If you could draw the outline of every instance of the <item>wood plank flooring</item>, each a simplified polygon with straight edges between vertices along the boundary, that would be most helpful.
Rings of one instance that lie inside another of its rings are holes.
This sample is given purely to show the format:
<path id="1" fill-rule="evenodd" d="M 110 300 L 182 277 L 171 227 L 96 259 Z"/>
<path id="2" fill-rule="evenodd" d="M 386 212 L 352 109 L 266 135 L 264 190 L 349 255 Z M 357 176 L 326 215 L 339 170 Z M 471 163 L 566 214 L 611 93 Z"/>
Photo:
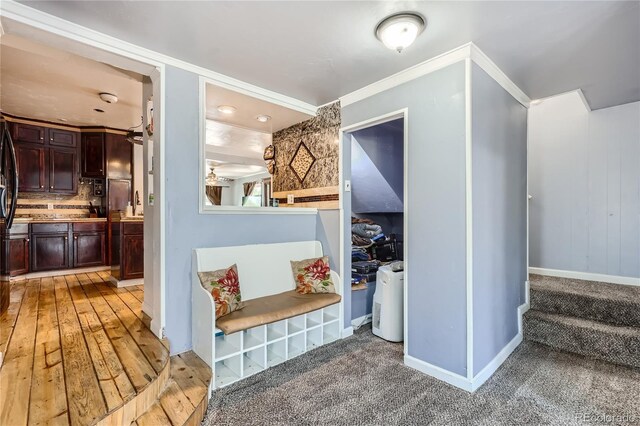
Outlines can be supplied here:
<path id="1" fill-rule="evenodd" d="M 158 339 L 148 328 L 150 318 L 142 312 L 143 286 L 116 288 L 109 284 L 107 272 L 92 273 L 40 278 L 12 283 L 9 307 L 0 317 L 0 351 L 4 353 L 4 361 L 0 368 L 0 426 L 51 424 L 56 425 L 168 425 L 172 426 L 199 425 L 206 411 L 208 389 L 212 374 L 211 369 L 191 351 L 169 358 L 168 341 Z"/>
<path id="2" fill-rule="evenodd" d="M 0 369 L 0 425 L 52 424 L 59 425 L 128 424 L 145 411 L 135 409 L 151 407 L 169 380 L 169 352 L 165 344 L 154 336 L 143 321 L 144 315 L 141 308 L 144 293 L 142 285 L 118 290 L 108 284 L 107 272 L 39 278 L 12 283 L 9 308 L 0 317 L 0 350 L 5 355 Z M 155 392 L 147 392 L 145 405 L 137 399 L 147 388 Z"/>

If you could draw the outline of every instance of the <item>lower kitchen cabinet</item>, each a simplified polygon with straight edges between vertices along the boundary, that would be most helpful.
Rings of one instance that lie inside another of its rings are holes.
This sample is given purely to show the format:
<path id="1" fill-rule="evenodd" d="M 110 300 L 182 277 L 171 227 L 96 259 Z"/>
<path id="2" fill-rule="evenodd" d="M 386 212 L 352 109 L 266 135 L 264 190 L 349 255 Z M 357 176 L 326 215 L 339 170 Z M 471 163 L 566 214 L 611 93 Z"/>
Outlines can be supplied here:
<path id="1" fill-rule="evenodd" d="M 0 239 L 1 243 L 0 248 L 3 252 L 2 261 L 0 264 L 0 275 L 4 275 L 13 276 L 25 274 L 29 272 L 29 250 L 30 242 L 27 225 L 16 225 L 10 230 L 4 231 Z"/>
<path id="2" fill-rule="evenodd" d="M 142 221 L 121 220 L 114 220 L 111 225 L 111 274 L 118 280 L 138 279 L 144 277 L 144 238 L 143 225 Z"/>
<path id="3" fill-rule="evenodd" d="M 73 223 L 73 267 L 80 267 L 99 266 L 105 264 L 106 257 L 105 255 L 106 251 L 105 247 L 106 243 L 106 228 L 104 223 Z"/>
<path id="4" fill-rule="evenodd" d="M 66 269 L 71 268 L 68 237 L 68 233 L 44 234 L 37 234 L 33 233 L 31 240 L 32 265 L 31 272 L 38 272 L 51 270 Z"/>
<path id="5" fill-rule="evenodd" d="M 72 223 L 35 223 L 31 225 L 30 251 L 31 255 L 31 271 L 35 272 L 105 265 L 106 241 L 106 222 L 82 222 Z"/>

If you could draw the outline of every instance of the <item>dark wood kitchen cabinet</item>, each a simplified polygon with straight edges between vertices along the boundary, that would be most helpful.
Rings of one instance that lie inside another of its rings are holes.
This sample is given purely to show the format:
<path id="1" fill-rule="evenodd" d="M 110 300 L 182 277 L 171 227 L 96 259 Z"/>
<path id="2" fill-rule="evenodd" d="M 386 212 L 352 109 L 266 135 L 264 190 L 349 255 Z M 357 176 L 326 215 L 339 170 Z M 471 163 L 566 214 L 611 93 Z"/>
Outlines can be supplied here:
<path id="1" fill-rule="evenodd" d="M 44 146 L 32 144 L 23 144 L 15 143 L 15 151 L 18 170 L 18 192 L 47 192 L 47 182 L 46 163 L 45 159 L 47 150 Z"/>
<path id="2" fill-rule="evenodd" d="M 34 272 L 64 269 L 69 269 L 71 265 L 69 253 L 68 233 L 37 234 L 32 232 L 31 243 L 31 253 L 32 257 L 31 270 Z"/>
<path id="3" fill-rule="evenodd" d="M 77 150 L 73 148 L 50 148 L 49 153 L 49 192 L 62 193 L 77 194 L 78 188 L 77 166 L 78 162 Z"/>
<path id="4" fill-rule="evenodd" d="M 78 172 L 79 166 L 77 140 L 79 133 L 67 130 L 17 123 L 12 123 L 12 132 L 14 136 L 18 174 L 18 186 L 19 192 L 46 192 L 60 194 L 77 194 L 78 188 Z"/>
<path id="5" fill-rule="evenodd" d="M 10 230 L 3 230 L 0 239 L 1 242 L 0 249 L 3 253 L 2 260 L 0 263 L 0 275 L 4 275 L 13 276 L 25 274 L 29 272 L 29 247 L 30 241 L 28 233 L 28 225 L 24 224 L 14 224 Z"/>
<path id="6" fill-rule="evenodd" d="M 20 123 L 13 123 L 11 131 L 11 135 L 14 142 L 26 143 L 43 144 L 45 143 L 45 138 L 46 128 L 44 127 L 30 124 Z"/>
<path id="7" fill-rule="evenodd" d="M 144 226 L 141 220 L 122 219 L 121 221 L 116 219 L 111 224 L 111 275 L 118 280 L 125 280 L 143 278 L 144 274 L 144 234 L 143 230 Z"/>
<path id="8" fill-rule="evenodd" d="M 50 128 L 48 131 L 49 144 L 52 146 L 58 146 L 62 147 L 73 148 L 77 147 L 77 143 L 78 133 L 71 131 L 54 128 Z"/>
<path id="9" fill-rule="evenodd" d="M 73 223 L 73 267 L 84 267 L 104 265 L 106 256 L 106 223 Z"/>
<path id="10" fill-rule="evenodd" d="M 105 162 L 105 133 L 82 133 L 81 152 L 81 173 L 82 177 L 93 178 L 104 178 L 106 169 Z"/>

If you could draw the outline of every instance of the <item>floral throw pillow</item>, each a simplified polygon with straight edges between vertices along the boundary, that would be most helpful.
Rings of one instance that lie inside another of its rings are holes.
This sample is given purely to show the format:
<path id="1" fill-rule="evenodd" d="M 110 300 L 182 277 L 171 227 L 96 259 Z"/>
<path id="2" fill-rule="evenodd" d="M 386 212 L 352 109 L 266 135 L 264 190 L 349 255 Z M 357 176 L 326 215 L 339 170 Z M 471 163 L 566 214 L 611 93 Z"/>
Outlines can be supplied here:
<path id="1" fill-rule="evenodd" d="M 216 314 L 216 319 L 228 314 L 236 310 L 242 309 L 245 305 L 242 301 L 236 263 L 230 267 L 214 271 L 198 273 L 202 286 L 211 293 L 215 302 Z"/>
<path id="2" fill-rule="evenodd" d="M 320 258 L 316 258 L 297 261 L 291 261 L 292 272 L 296 283 L 296 291 L 301 294 L 316 293 L 335 293 L 335 287 L 331 279 L 328 257 L 325 256 Z"/>

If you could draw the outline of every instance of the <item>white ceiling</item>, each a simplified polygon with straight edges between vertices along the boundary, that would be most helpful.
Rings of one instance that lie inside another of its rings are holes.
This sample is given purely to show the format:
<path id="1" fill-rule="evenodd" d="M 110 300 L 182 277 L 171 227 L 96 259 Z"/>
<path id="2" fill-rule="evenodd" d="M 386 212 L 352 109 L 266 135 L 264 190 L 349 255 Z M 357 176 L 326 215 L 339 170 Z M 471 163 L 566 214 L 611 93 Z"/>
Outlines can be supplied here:
<path id="1" fill-rule="evenodd" d="M 313 116 L 278 105 L 230 90 L 211 84 L 206 85 L 206 118 L 240 127 L 270 134 L 311 118 Z M 218 106 L 227 105 L 233 106 L 238 109 L 232 114 L 225 114 L 218 111 Z M 268 115 L 272 119 L 264 123 L 260 122 L 255 118 L 260 115 Z"/>
<path id="2" fill-rule="evenodd" d="M 41 45 L 8 33 L 0 38 L 0 109 L 4 112 L 14 115 L 73 125 L 95 125 L 126 129 L 140 124 L 142 113 L 142 76 L 66 52 Z M 120 100 L 114 104 L 108 104 L 99 99 L 99 92 L 109 92 L 117 95 Z M 104 113 L 95 112 L 94 108 L 103 109 Z"/>
<path id="3" fill-rule="evenodd" d="M 591 1 L 544 2 L 532 1 L 420 2 L 416 1 L 274 2 L 184 2 L 178 1 L 128 2 L 35 1 L 25 4 L 122 39 L 316 105 L 324 104 L 352 91 L 470 41 L 477 45 L 533 100 L 581 87 L 593 109 L 640 100 L 640 6 L 639 2 Z M 401 54 L 386 49 L 373 36 L 375 24 L 389 14 L 405 10 L 419 11 L 427 18 L 428 27 L 415 44 Z"/>
<path id="4" fill-rule="evenodd" d="M 214 166 L 216 174 L 223 177 L 235 179 L 266 171 L 265 162 L 263 158 L 264 149 L 272 142 L 272 134 L 235 126 L 208 119 L 206 123 L 206 156 L 209 167 Z"/>

